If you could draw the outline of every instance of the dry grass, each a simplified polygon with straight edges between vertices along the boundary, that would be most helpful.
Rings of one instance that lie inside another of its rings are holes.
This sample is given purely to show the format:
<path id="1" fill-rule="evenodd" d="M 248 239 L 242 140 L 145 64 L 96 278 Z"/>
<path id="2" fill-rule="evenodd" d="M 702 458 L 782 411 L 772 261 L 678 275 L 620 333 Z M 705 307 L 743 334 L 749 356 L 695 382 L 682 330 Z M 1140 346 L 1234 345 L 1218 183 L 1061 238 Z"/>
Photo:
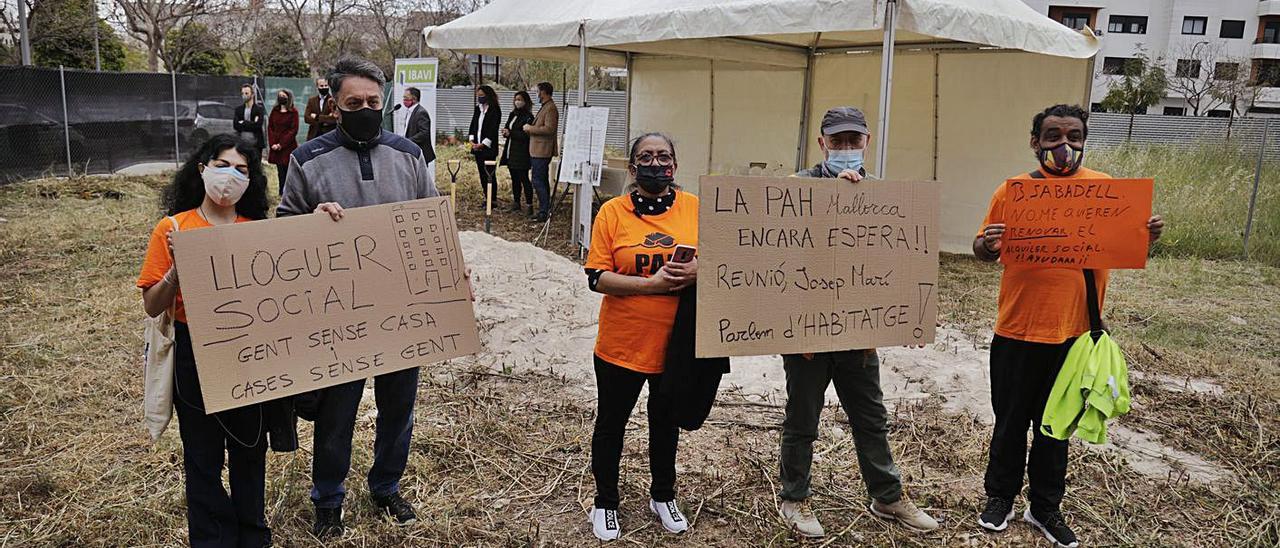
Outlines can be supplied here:
<path id="1" fill-rule="evenodd" d="M 0 546 L 167 546 L 185 543 L 180 447 L 174 430 L 152 448 L 139 427 L 141 310 L 134 282 L 149 228 L 157 221 L 156 190 L 163 178 L 114 178 L 24 183 L 0 190 L 0 355 Z M 1088 544 L 1134 546 L 1274 546 L 1280 543 L 1280 347 L 1277 343 L 1280 270 L 1255 264 L 1160 258 L 1145 272 L 1118 273 L 1109 292 L 1108 318 L 1136 370 L 1215 379 L 1227 388 L 1221 397 L 1139 385 L 1140 408 L 1126 420 L 1235 473 L 1238 483 L 1202 486 L 1174 477 L 1156 481 L 1137 475 L 1118 455 L 1073 448 L 1065 512 Z M 595 395 L 577 388 L 582 381 L 539 370 L 499 371 L 478 356 L 429 367 L 420 392 L 414 445 L 402 490 L 426 519 L 401 529 L 377 520 L 361 478 L 371 461 L 373 414 L 366 407 L 358 421 L 347 509 L 350 531 L 340 546 L 579 546 L 595 544 L 584 518 L 593 490 L 588 461 Z M 682 436 L 679 460 L 681 501 L 696 527 L 683 538 L 663 533 L 644 508 L 648 481 L 643 406 L 638 406 L 623 458 L 623 545 L 668 546 L 977 546 L 1045 544 L 1021 523 L 999 537 L 982 533 L 972 521 L 982 501 L 981 481 L 989 429 L 971 418 L 944 413 L 938 398 L 899 405 L 892 419 L 891 441 L 911 497 L 944 520 L 941 531 L 927 536 L 915 536 L 868 515 L 844 416 L 833 407 L 824 415 L 815 466 L 815 501 L 830 537 L 819 543 L 794 539 L 776 516 L 777 446 L 782 409 L 725 393 L 707 428 Z M 316 546 L 309 532 L 310 425 L 303 423 L 301 452 L 269 455 L 268 518 L 280 546 Z M 943 260 L 943 319 L 977 337 L 990 327 L 999 268 L 950 255 Z M 464 168 L 460 227 L 478 230 L 482 220 L 468 202 L 479 198 L 474 172 Z M 499 214 L 493 232 L 507 239 L 531 241 L 540 227 Z M 550 248 L 569 254 L 567 220 L 551 229 Z"/>

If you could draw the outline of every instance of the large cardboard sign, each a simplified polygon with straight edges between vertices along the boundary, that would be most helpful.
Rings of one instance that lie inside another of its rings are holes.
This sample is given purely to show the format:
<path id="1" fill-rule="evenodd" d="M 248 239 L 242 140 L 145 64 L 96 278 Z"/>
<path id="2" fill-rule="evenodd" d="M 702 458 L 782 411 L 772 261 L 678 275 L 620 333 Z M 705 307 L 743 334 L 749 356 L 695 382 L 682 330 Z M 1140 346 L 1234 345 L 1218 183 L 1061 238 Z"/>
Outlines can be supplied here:
<path id="1" fill-rule="evenodd" d="M 480 344 L 454 218 L 447 197 L 420 200 L 346 210 L 343 220 L 334 223 L 327 215 L 306 215 L 181 232 L 173 237 L 180 279 L 206 411 L 215 412 L 474 353 Z"/>
<path id="2" fill-rule="evenodd" d="M 1149 240 L 1146 224 L 1152 213 L 1153 179 L 1026 179 L 1008 179 L 1003 208 L 1006 228 L 1002 241 L 1001 260 L 1006 264 L 1051 267 L 1084 268 L 1144 268 L 1147 260 Z"/>
<path id="3" fill-rule="evenodd" d="M 707 357 L 821 352 L 931 342 L 935 335 L 937 308 L 939 182 L 864 181 L 854 184 L 842 179 L 703 176 L 700 183 L 698 302 L 696 356 Z"/>

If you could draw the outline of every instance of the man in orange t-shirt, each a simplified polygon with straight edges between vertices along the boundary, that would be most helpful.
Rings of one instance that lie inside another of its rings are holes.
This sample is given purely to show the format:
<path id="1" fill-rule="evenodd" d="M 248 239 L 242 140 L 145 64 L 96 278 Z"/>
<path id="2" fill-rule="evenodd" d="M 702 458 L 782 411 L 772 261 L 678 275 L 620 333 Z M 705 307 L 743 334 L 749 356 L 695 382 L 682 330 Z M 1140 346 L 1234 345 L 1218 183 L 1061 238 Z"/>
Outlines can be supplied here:
<path id="1" fill-rule="evenodd" d="M 1014 514 L 1013 500 L 1021 490 L 1024 469 L 1030 480 L 1029 507 L 1022 517 L 1059 546 L 1074 547 L 1079 543 L 1061 515 L 1060 506 L 1065 490 L 1068 443 L 1041 434 L 1039 424 L 1048 396 L 1074 338 L 1089 330 L 1085 280 L 1081 269 L 1006 265 L 1002 276 L 995 333 L 991 346 L 990 373 L 995 422 L 985 479 L 986 505 L 978 520 L 981 526 L 992 531 L 1003 531 Z M 1033 118 L 1030 142 L 1041 168 L 1018 178 L 1111 178 L 1108 174 L 1082 168 L 1088 113 L 1077 106 L 1057 105 L 1047 108 Z M 1005 227 L 1004 200 L 1007 184 L 1001 184 L 993 195 L 987 215 L 972 245 L 975 256 L 987 262 L 999 260 Z M 1109 276 L 1107 270 L 1094 270 L 1100 310 Z M 1160 215 L 1151 217 L 1146 224 L 1151 242 L 1158 240 L 1164 225 Z M 1028 461 L 1026 436 L 1029 426 L 1034 433 Z"/>

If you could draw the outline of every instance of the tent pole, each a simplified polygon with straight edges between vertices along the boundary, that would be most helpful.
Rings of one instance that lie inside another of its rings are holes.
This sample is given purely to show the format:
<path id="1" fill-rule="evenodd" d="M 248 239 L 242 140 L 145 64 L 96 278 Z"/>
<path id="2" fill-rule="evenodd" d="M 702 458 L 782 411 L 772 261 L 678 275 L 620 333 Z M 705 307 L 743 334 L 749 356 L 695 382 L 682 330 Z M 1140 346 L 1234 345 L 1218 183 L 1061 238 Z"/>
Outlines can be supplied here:
<path id="1" fill-rule="evenodd" d="M 878 119 L 877 136 L 879 144 L 877 148 L 877 168 L 879 178 L 884 179 L 886 175 L 889 137 L 889 114 L 891 103 L 893 62 L 894 58 L 894 46 L 896 38 L 896 18 L 898 7 L 898 0 L 886 0 L 884 20 L 884 39 L 882 49 L 881 85 Z"/>
<path id="2" fill-rule="evenodd" d="M 809 48 L 804 76 L 802 92 L 801 121 L 799 132 L 797 154 L 795 166 L 793 171 L 797 172 L 806 166 L 806 161 L 808 141 L 809 121 L 812 111 L 810 101 L 813 78 L 812 76 L 817 46 L 821 38 L 822 33 L 818 31 L 815 35 L 813 42 Z"/>
<path id="3" fill-rule="evenodd" d="M 629 146 L 630 142 L 631 128 L 630 123 L 631 119 L 632 97 L 632 88 L 634 83 L 633 72 L 633 53 L 629 51 L 625 53 L 625 67 L 627 74 L 627 85 L 625 98 L 626 102 L 625 130 L 626 135 L 625 141 Z"/>
<path id="4" fill-rule="evenodd" d="M 592 191 L 590 184 L 579 184 L 574 196 L 571 243 L 579 247 L 579 256 L 586 246 L 590 234 L 580 234 L 578 229 L 583 220 L 579 211 L 582 200 L 593 200 Z M 578 86 L 578 106 L 584 108 L 587 104 L 587 73 L 588 51 L 586 42 L 585 25 L 585 20 L 580 22 L 579 31 L 579 63 Z M 590 225 L 590 219 L 586 219 L 588 226 Z M 562 164 L 564 159 L 563 153 L 561 158 Z"/>

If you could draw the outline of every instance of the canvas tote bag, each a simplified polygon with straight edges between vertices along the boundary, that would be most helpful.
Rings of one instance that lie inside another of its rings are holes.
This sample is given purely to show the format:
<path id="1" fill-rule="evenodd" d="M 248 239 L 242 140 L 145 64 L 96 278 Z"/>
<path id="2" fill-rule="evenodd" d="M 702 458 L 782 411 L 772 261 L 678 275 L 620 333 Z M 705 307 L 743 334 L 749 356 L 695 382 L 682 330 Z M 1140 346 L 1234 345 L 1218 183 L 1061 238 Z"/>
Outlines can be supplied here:
<path id="1" fill-rule="evenodd" d="M 174 307 L 170 307 L 154 318 L 148 317 L 144 318 L 144 424 L 153 442 L 158 441 L 170 422 L 173 409 L 174 359 Z M 168 216 L 174 231 L 179 230 L 176 218 Z"/>

